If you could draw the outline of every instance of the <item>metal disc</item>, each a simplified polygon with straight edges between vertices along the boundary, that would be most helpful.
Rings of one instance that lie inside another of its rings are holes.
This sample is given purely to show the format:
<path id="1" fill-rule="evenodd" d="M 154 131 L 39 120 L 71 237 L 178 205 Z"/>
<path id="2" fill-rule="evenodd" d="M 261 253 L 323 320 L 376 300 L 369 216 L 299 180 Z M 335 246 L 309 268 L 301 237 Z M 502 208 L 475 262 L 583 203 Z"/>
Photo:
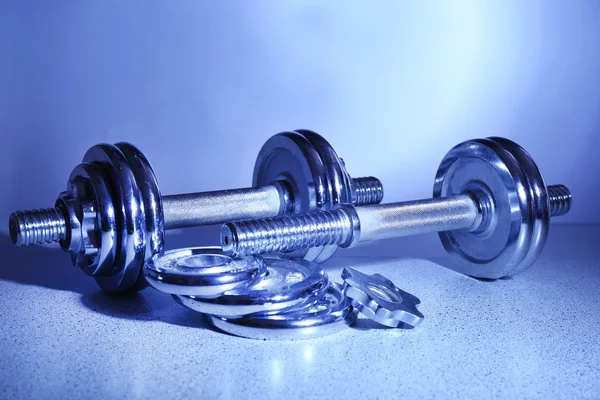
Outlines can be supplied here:
<path id="1" fill-rule="evenodd" d="M 301 259 L 287 259 L 274 256 L 264 257 L 264 262 L 267 269 L 265 277 L 255 285 L 241 290 L 232 290 L 215 299 L 204 299 L 193 296 L 172 295 L 176 301 L 182 305 L 198 312 L 231 318 L 252 315 L 266 315 L 277 311 L 308 302 L 321 296 L 328 286 L 328 277 L 320 265 Z"/>
<path id="2" fill-rule="evenodd" d="M 96 229 L 91 230 L 98 233 L 99 236 L 92 239 L 96 242 L 95 245 L 98 251 L 95 255 L 78 266 L 88 275 L 101 275 L 112 270 L 117 255 L 118 241 L 119 236 L 117 230 L 117 225 L 115 214 L 113 199 L 106 184 L 106 177 L 102 172 L 100 167 L 94 164 L 88 163 L 83 163 L 76 166 L 72 171 L 69 178 L 69 186 L 78 181 L 89 183 L 91 191 L 84 193 L 71 193 L 71 195 L 84 196 L 89 198 L 81 199 L 81 202 L 89 201 L 97 206 L 96 215 Z"/>
<path id="3" fill-rule="evenodd" d="M 260 340 L 296 340 L 317 338 L 337 333 L 347 328 L 355 323 L 358 312 L 352 307 L 348 298 L 344 295 L 341 285 L 331 282 L 325 293 L 314 303 L 292 308 L 269 316 L 246 317 L 235 319 L 206 315 L 209 323 L 224 332 L 237 336 Z"/>
<path id="4" fill-rule="evenodd" d="M 130 166 L 141 194 L 141 198 L 143 202 L 144 206 L 146 237 L 146 243 L 145 260 L 162 252 L 164 248 L 164 218 L 161 197 L 157 180 L 153 170 L 149 162 L 143 153 L 134 146 L 128 143 L 117 143 L 115 146 L 119 148 L 125 156 Z M 146 280 L 141 272 L 135 289 L 142 289 L 146 284 Z"/>
<path id="5" fill-rule="evenodd" d="M 343 164 L 327 141 L 319 135 L 313 132 L 304 130 L 300 130 L 292 132 L 283 132 L 273 136 L 264 144 L 259 153 L 255 165 L 253 179 L 253 186 L 265 186 L 281 180 L 288 184 L 292 191 L 294 213 L 304 213 L 321 209 L 330 209 L 341 202 L 347 204 L 352 202 L 352 193 L 351 182 Z M 323 262 L 330 258 L 337 250 L 337 246 L 326 246 L 290 253 L 289 255 L 303 258 L 310 261 Z"/>
<path id="6" fill-rule="evenodd" d="M 96 276 L 95 280 L 101 288 L 109 292 L 124 292 L 137 289 L 136 285 L 142 269 L 146 247 L 145 236 L 145 219 L 143 205 L 140 192 L 130 167 L 123 153 L 116 146 L 105 144 L 100 144 L 89 149 L 84 156 L 83 161 L 93 163 L 100 166 L 109 178 L 111 192 L 113 196 L 116 220 L 119 233 L 118 239 L 120 243 L 116 261 L 112 271 L 106 276 Z"/>
<path id="7" fill-rule="evenodd" d="M 261 280 L 266 275 L 266 268 L 260 256 L 243 257 L 239 259 L 234 259 L 228 256 L 224 255 L 220 247 L 200 247 L 196 248 L 187 248 L 168 251 L 163 254 L 157 254 L 147 261 L 144 270 L 144 274 L 149 284 L 160 291 L 171 294 L 192 296 L 204 298 L 216 298 L 233 289 L 245 289 Z"/>
<path id="8" fill-rule="evenodd" d="M 496 137 L 489 138 L 505 148 L 508 153 L 516 160 L 527 180 L 527 186 L 518 189 L 529 190 L 528 195 L 523 197 L 522 209 L 530 210 L 525 216 L 529 218 L 528 228 L 530 225 L 532 231 L 530 235 L 529 250 L 523 259 L 519 264 L 509 275 L 513 275 L 523 271 L 531 266 L 539 256 L 545 245 L 549 229 L 551 215 L 549 197 L 546 184 L 540 171 L 530 154 L 514 142 L 504 138 Z"/>
<path id="9" fill-rule="evenodd" d="M 342 274 L 345 284 L 344 289 L 345 295 L 352 300 L 352 304 L 359 312 L 377 323 L 390 327 L 413 328 L 419 325 L 425 317 L 416 307 L 421 302 L 417 297 L 400 289 L 391 281 L 382 275 L 377 273 L 370 275 L 364 274 L 350 267 L 345 267 Z"/>
<path id="10" fill-rule="evenodd" d="M 265 186 L 278 181 L 287 182 L 293 191 L 294 213 L 303 213 L 323 207 L 329 202 L 327 186 L 328 186 L 326 172 L 321 158 L 312 144 L 302 135 L 296 132 L 283 132 L 271 137 L 263 146 L 258 154 L 254 169 L 253 180 L 253 186 Z"/>
<path id="11" fill-rule="evenodd" d="M 327 208 L 332 208 L 337 205 L 342 204 L 353 204 L 353 194 L 352 182 L 349 174 L 346 169 L 344 164 L 338 156 L 331 145 L 320 135 L 314 132 L 307 130 L 296 130 L 296 132 L 304 136 L 314 147 L 321 158 L 327 175 L 328 183 L 326 189 L 328 192 L 328 196 L 329 201 L 326 205 Z"/>
<path id="12" fill-rule="evenodd" d="M 530 266 L 543 247 L 547 234 L 550 215 L 546 187 L 537 167 L 529 155 L 515 143 L 506 139 L 489 138 L 464 142 L 453 148 L 445 157 L 438 170 L 434 186 L 434 197 L 444 197 L 468 192 L 474 194 L 480 201 L 484 218 L 481 228 L 473 232 L 465 230 L 440 232 L 439 235 L 444 246 L 454 259 L 457 271 L 476 277 L 493 279 L 509 276 Z"/>
<path id="13" fill-rule="evenodd" d="M 327 177 L 327 184 L 326 189 L 328 193 L 327 197 L 329 201 L 322 207 L 325 209 L 331 209 L 340 204 L 353 204 L 353 191 L 351 178 L 343 163 L 333 148 L 323 137 L 316 133 L 308 130 L 297 130 L 296 132 L 304 136 L 314 147 L 321 158 L 324 166 Z M 325 246 L 307 249 L 296 255 L 315 262 L 322 263 L 326 261 L 333 256 L 339 247 L 335 245 Z"/>

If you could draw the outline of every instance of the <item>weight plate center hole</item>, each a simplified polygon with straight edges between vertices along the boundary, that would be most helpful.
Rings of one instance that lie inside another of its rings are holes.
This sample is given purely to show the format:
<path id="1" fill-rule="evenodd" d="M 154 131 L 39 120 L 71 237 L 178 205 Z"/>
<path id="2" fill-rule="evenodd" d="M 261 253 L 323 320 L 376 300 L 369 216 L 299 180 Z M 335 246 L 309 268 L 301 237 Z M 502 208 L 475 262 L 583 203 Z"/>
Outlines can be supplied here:
<path id="1" fill-rule="evenodd" d="M 177 261 L 177 265 L 178 269 L 185 270 L 192 270 L 205 269 L 214 267 L 225 266 L 231 262 L 231 258 L 223 255 L 213 254 L 199 254 L 183 258 Z"/>
<path id="2" fill-rule="evenodd" d="M 385 286 L 371 283 L 367 284 L 368 289 L 379 297 L 389 302 L 397 303 L 401 303 L 402 299 L 396 292 Z"/>

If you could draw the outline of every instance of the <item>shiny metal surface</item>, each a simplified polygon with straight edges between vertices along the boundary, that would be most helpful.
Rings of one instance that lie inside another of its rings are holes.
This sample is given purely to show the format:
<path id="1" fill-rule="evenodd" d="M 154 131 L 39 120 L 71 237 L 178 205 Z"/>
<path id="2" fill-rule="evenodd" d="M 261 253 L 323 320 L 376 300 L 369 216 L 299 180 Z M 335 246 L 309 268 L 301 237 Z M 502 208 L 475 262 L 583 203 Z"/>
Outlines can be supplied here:
<path id="1" fill-rule="evenodd" d="M 570 210 L 572 201 L 572 194 L 566 186 L 562 185 L 552 185 L 547 187 L 550 204 L 550 212 L 552 217 L 564 215 Z"/>
<path id="2" fill-rule="evenodd" d="M 223 225 L 221 231 L 221 243 L 225 253 L 234 256 L 292 251 L 302 247 L 327 246 L 352 247 L 359 242 L 399 237 L 443 230 L 460 229 L 472 230 L 478 227 L 481 222 L 478 206 L 471 196 L 461 195 L 445 198 L 358 207 L 346 205 L 333 210 L 323 211 L 264 219 L 230 222 Z"/>
<path id="3" fill-rule="evenodd" d="M 115 145 L 101 144 L 89 149 L 83 157 L 83 162 L 94 163 L 102 167 L 103 172 L 108 176 L 113 202 L 117 227 L 117 239 L 120 244 L 117 248 L 117 259 L 111 272 L 103 275 L 95 275 L 94 278 L 100 287 L 109 292 L 127 291 L 137 285 L 140 277 L 145 257 L 146 245 L 145 215 L 140 191 L 134 175 L 124 154 Z"/>
<path id="4" fill-rule="evenodd" d="M 295 214 L 325 207 L 328 203 L 327 193 L 325 189 L 328 185 L 325 167 L 321 158 L 315 149 L 305 137 L 295 132 L 283 132 L 268 139 L 259 152 L 254 169 L 252 184 L 256 187 L 266 186 L 279 181 L 287 182 L 294 195 L 291 208 Z"/>
<path id="5" fill-rule="evenodd" d="M 73 263 L 95 277 L 101 287 L 109 292 L 138 291 L 146 284 L 142 271 L 144 260 L 163 251 L 164 230 L 225 222 L 229 220 L 273 216 L 306 210 L 329 208 L 345 201 L 360 204 L 380 203 L 383 196 L 383 187 L 378 179 L 370 177 L 351 180 L 344 165 L 326 140 L 312 131 L 279 133 L 268 141 L 257 161 L 258 175 L 255 170 L 255 185 L 260 180 L 260 187 L 202 193 L 195 193 L 161 197 L 156 178 L 148 160 L 141 151 L 128 143 L 103 144 L 92 147 L 83 158 L 84 167 L 79 166 L 74 169 L 75 176 L 90 165 L 99 168 L 102 182 L 96 182 L 98 194 L 91 193 L 84 201 L 75 196 L 60 196 L 57 202 L 61 207 L 54 209 L 19 211 L 9 217 L 9 229 L 12 241 L 18 245 L 37 244 L 60 241 L 63 249 L 72 253 Z M 323 261 L 331 256 L 337 247 L 333 246 L 316 249 L 305 249 L 297 254 L 309 260 Z M 104 261 L 112 255 L 113 264 Z M 84 176 L 83 182 L 90 182 L 90 178 Z M 95 258 L 98 250 L 100 263 Z"/>
<path id="6" fill-rule="evenodd" d="M 305 137 L 315 148 L 323 163 L 328 183 L 324 188 L 328 209 L 340 204 L 355 204 L 356 200 L 352 185 L 352 181 L 349 174 L 346 169 L 344 164 L 332 147 L 323 137 L 309 130 L 297 130 L 296 132 Z"/>
<path id="7" fill-rule="evenodd" d="M 254 256 L 235 259 L 224 255 L 219 247 L 199 247 L 197 248 L 187 248 L 168 251 L 163 254 L 157 254 L 147 261 L 144 268 L 144 275 L 149 284 L 160 291 L 171 294 L 182 295 L 187 295 L 204 298 L 216 298 L 231 290 L 238 289 L 244 289 L 254 285 L 266 275 L 266 267 L 261 256 Z"/>
<path id="8" fill-rule="evenodd" d="M 468 195 L 459 195 L 441 199 L 434 199 L 384 204 L 377 207 L 366 206 L 362 207 L 356 207 L 356 212 L 360 221 L 360 241 L 378 240 L 413 235 L 435 231 L 459 230 L 464 229 L 472 229 L 478 225 L 478 207 L 474 200 Z"/>
<path id="9" fill-rule="evenodd" d="M 372 204 L 379 204 L 383 199 L 384 192 L 382 183 L 377 178 L 371 177 L 364 177 L 360 178 L 351 178 L 354 193 L 353 198 L 353 205 L 358 206 Z"/>
<path id="10" fill-rule="evenodd" d="M 498 137 L 465 142 L 452 149 L 442 163 L 435 181 L 434 199 L 356 207 L 348 205 L 332 210 L 247 221 L 228 222 L 221 228 L 221 243 L 226 254 L 237 255 L 258 254 L 323 246 L 349 247 L 360 241 L 376 240 L 439 231 L 445 249 L 454 256 L 458 271 L 472 276 L 494 279 L 515 274 L 529 267 L 539 255 L 545 243 L 550 215 L 564 215 L 571 207 L 571 194 L 563 185 L 546 187 L 537 166 L 525 151 L 513 142 Z"/>
<path id="11" fill-rule="evenodd" d="M 354 245 L 359 241 L 361 228 L 359 219 L 355 208 L 351 206 L 342 206 L 337 209 L 268 219 L 232 222 L 223 225 L 220 235 L 223 251 L 227 254 L 235 257 L 250 254 L 257 254 L 279 252 L 289 252 L 301 248 L 310 248 L 320 246 L 339 247 L 349 247 Z"/>
<path id="12" fill-rule="evenodd" d="M 73 264 L 82 269 L 87 275 L 106 275 L 111 273 L 117 256 L 117 241 L 119 236 L 113 200 L 110 189 L 105 185 L 106 179 L 99 165 L 88 163 L 82 163 L 73 170 L 69 178 L 68 189 L 60 196 L 56 204 L 68 216 L 69 226 L 68 235 L 60 242 L 62 247 L 71 252 Z"/>
<path id="13" fill-rule="evenodd" d="M 240 290 L 232 290 L 215 299 L 202 299 L 197 297 L 174 295 L 175 300 L 182 305 L 196 311 L 208 314 L 232 318 L 250 315 L 264 315 L 304 303 L 312 299 L 316 300 L 326 291 L 329 281 L 327 276 L 321 265 L 301 259 L 288 259 L 277 257 L 265 257 L 264 262 L 267 269 L 267 275 L 261 281 L 251 287 Z"/>
<path id="14" fill-rule="evenodd" d="M 264 218 L 284 213 L 286 209 L 285 194 L 279 185 L 270 185 L 261 187 L 230 190 L 163 196 L 163 204 L 166 224 L 165 229 L 174 229 L 221 223 L 230 219 L 234 220 L 244 218 L 249 215 L 256 215 Z"/>
<path id="15" fill-rule="evenodd" d="M 9 220 L 9 234 L 12 242 L 18 246 L 25 246 L 35 244 L 50 243 L 60 241 L 65 239 L 67 234 L 67 226 L 65 217 L 63 211 L 57 207 L 43 209 L 24 211 L 18 211 L 10 215 Z"/>
<path id="16" fill-rule="evenodd" d="M 259 152 L 255 166 L 253 181 L 253 186 L 263 186 L 279 181 L 285 181 L 290 187 L 293 194 L 292 213 L 305 213 L 316 210 L 328 210 L 340 204 L 352 204 L 358 198 L 354 194 L 351 179 L 343 164 L 329 143 L 319 135 L 307 130 L 299 130 L 291 132 L 284 132 L 274 136 L 265 143 Z M 322 246 L 318 247 L 306 247 L 292 254 L 292 256 L 302 257 L 311 261 L 322 262 L 330 258 L 335 252 L 338 246 Z"/>
<path id="17" fill-rule="evenodd" d="M 149 162 L 143 153 L 138 149 L 132 145 L 127 143 L 117 143 L 116 145 L 124 154 L 128 162 L 140 192 L 145 218 L 146 246 L 145 259 L 162 252 L 164 247 L 164 232 L 165 228 L 163 210 L 159 188 L 157 179 Z"/>
<path id="18" fill-rule="evenodd" d="M 297 130 L 296 132 L 304 136 L 314 147 L 321 158 L 324 166 L 328 184 L 325 188 L 328 201 L 323 209 L 332 209 L 340 205 L 347 204 L 357 205 L 364 204 L 378 204 L 382 201 L 383 195 L 383 189 L 381 183 L 375 178 L 362 178 L 362 186 L 351 179 L 343 161 L 336 153 L 331 145 L 321 136 L 309 130 Z M 337 245 L 328 246 L 312 247 L 301 251 L 299 255 L 306 259 L 322 263 L 329 259 L 337 250 Z M 375 194 L 381 196 L 371 198 L 360 195 L 360 187 L 368 187 L 381 189 L 370 193 Z M 372 180 L 369 185 L 368 179 Z"/>
<path id="19" fill-rule="evenodd" d="M 237 336 L 260 340 L 294 340 L 311 339 L 331 335 L 346 329 L 356 322 L 357 312 L 352 306 L 348 298 L 344 295 L 342 286 L 332 281 L 325 293 L 316 302 L 296 307 L 268 316 L 250 316 L 236 319 L 206 315 L 207 319 L 211 325 L 227 333 Z"/>
<path id="20" fill-rule="evenodd" d="M 362 314 L 376 322 L 389 327 L 413 328 L 419 325 L 425 317 L 416 307 L 421 302 L 418 298 L 400 289 L 390 280 L 379 274 L 367 275 L 347 266 L 342 273 L 342 278 L 345 282 L 344 291 L 347 297 L 352 299 L 352 305 Z"/>
<path id="21" fill-rule="evenodd" d="M 440 238 L 445 248 L 452 257 L 457 271 L 473 276 L 493 279 L 513 275 L 529 267 L 537 258 L 544 246 L 548 231 L 550 216 L 550 205 L 547 189 L 539 170 L 528 153 L 513 142 L 503 138 L 490 138 L 464 142 L 455 147 L 445 157 L 438 170 L 434 186 L 434 197 L 443 197 L 480 189 L 486 192 L 490 202 L 494 205 L 493 217 L 485 232 L 454 231 L 440 232 Z"/>

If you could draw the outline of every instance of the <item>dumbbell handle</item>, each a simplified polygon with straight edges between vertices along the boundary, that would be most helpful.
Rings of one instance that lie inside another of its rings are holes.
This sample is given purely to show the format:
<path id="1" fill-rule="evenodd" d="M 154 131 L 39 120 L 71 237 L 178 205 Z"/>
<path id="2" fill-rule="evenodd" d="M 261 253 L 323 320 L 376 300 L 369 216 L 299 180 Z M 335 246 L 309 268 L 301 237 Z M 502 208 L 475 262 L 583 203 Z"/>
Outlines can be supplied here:
<path id="1" fill-rule="evenodd" d="M 359 207 L 343 206 L 338 209 L 258 220 L 231 222 L 224 225 L 221 231 L 221 243 L 225 253 L 234 256 L 290 251 L 328 245 L 337 245 L 341 247 L 351 247 L 358 242 L 400 237 L 425 233 L 465 229 L 477 230 L 484 219 L 478 201 L 470 195 L 464 194 L 448 197 Z M 551 216 L 564 215 L 570 208 L 571 195 L 567 188 L 561 185 L 548 187 Z"/>
<path id="2" fill-rule="evenodd" d="M 237 220 L 252 215 L 258 218 L 267 218 L 285 213 L 291 205 L 291 201 L 285 201 L 286 196 L 289 197 L 288 191 L 279 185 L 270 185 L 262 187 L 184 194 L 164 196 L 162 198 L 165 226 L 165 230 L 221 223 L 228 220 Z"/>
<path id="3" fill-rule="evenodd" d="M 463 229 L 477 229 L 478 222 L 481 218 L 476 202 L 469 195 L 459 195 L 444 198 L 386 204 L 375 207 L 365 206 L 355 208 L 360 224 L 359 242 L 415 235 L 424 233 Z"/>
<path id="4" fill-rule="evenodd" d="M 162 200 L 165 225 L 165 230 L 215 224 L 247 218 L 251 216 L 255 219 L 266 218 L 294 212 L 293 207 L 293 200 L 286 185 L 278 183 L 261 187 L 163 196 Z M 370 177 L 352 179 L 354 205 L 377 204 L 381 202 L 383 195 L 382 183 L 376 178 Z"/>

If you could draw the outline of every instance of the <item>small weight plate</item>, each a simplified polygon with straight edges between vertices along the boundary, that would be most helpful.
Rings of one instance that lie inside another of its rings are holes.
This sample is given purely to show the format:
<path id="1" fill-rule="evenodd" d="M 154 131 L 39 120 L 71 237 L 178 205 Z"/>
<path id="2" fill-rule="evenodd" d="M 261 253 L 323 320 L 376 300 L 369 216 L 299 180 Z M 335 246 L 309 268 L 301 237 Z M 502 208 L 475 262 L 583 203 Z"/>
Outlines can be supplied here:
<path id="1" fill-rule="evenodd" d="M 120 233 L 117 260 L 111 272 L 106 276 L 96 276 L 95 280 L 102 289 L 109 292 L 125 292 L 138 289 L 137 285 L 143 266 L 146 247 L 145 234 L 145 216 L 140 192 L 130 167 L 123 153 L 116 146 L 105 144 L 100 144 L 89 149 L 83 157 L 83 162 L 98 164 L 108 176 L 111 183 L 110 188 L 113 197 L 117 226 Z"/>
<path id="2" fill-rule="evenodd" d="M 292 340 L 309 339 L 326 336 L 340 332 L 355 323 L 357 316 L 357 311 L 352 307 L 348 298 L 344 295 L 341 285 L 331 282 L 325 293 L 314 303 L 291 308 L 268 316 L 251 316 L 235 319 L 206 315 L 209 323 L 224 332 L 237 336 L 260 340 Z"/>
<path id="3" fill-rule="evenodd" d="M 421 302 L 417 297 L 400 289 L 391 281 L 382 275 L 378 274 L 367 275 L 349 267 L 345 267 L 342 273 L 342 277 L 345 283 L 344 290 L 345 295 L 352 300 L 352 304 L 359 312 L 377 323 L 390 327 L 413 328 L 419 325 L 425 317 L 416 307 Z"/>
<path id="4" fill-rule="evenodd" d="M 253 186 L 266 186 L 278 181 L 286 181 L 293 191 L 294 213 L 303 213 L 320 208 L 329 202 L 328 195 L 328 185 L 326 171 L 320 156 L 312 144 L 302 135 L 296 132 L 284 132 L 273 136 L 264 144 L 259 153 L 256 160 L 253 177 Z"/>
<path id="5" fill-rule="evenodd" d="M 128 143 L 117 143 L 115 146 L 119 148 L 126 157 L 139 189 L 144 207 L 146 235 L 146 243 L 145 260 L 156 254 L 160 254 L 163 250 L 164 246 L 164 217 L 160 192 L 157 180 L 153 170 L 149 162 L 143 153 L 134 146 Z M 145 286 L 146 282 L 141 272 L 136 285 L 136 289 L 141 289 Z"/>
<path id="6" fill-rule="evenodd" d="M 328 193 L 327 197 L 328 201 L 323 207 L 325 209 L 331 209 L 338 205 L 349 204 L 353 204 L 353 191 L 351 178 L 343 163 L 331 145 L 323 137 L 316 133 L 308 130 L 297 130 L 296 132 L 308 139 L 319 155 L 325 168 L 325 172 L 327 176 L 327 185 L 325 189 Z M 315 262 L 322 263 L 326 261 L 334 255 L 338 248 L 335 244 L 307 249 L 296 255 Z"/>
<path id="7" fill-rule="evenodd" d="M 97 207 L 96 214 L 97 231 L 100 236 L 93 239 L 100 239 L 96 244 L 98 250 L 93 259 L 88 259 L 80 268 L 87 274 L 92 276 L 96 275 L 100 275 L 112 270 L 117 254 L 118 241 L 117 224 L 115 217 L 114 203 L 110 192 L 106 184 L 106 177 L 102 172 L 100 167 L 95 164 L 87 163 L 82 163 L 75 167 L 72 171 L 69 178 L 69 188 L 72 189 L 72 185 L 79 181 L 84 187 L 83 192 L 69 194 L 84 197 L 78 200 L 82 202 L 89 201 Z M 91 192 L 85 193 L 89 185 Z"/>
<path id="8" fill-rule="evenodd" d="M 321 209 L 330 209 L 339 204 L 352 204 L 352 190 L 350 178 L 343 164 L 329 143 L 322 136 L 307 130 L 299 130 L 292 132 L 285 132 L 272 136 L 262 147 L 257 158 L 254 170 L 253 181 L 253 186 L 264 186 L 279 181 L 287 182 L 292 191 L 294 213 L 304 213 Z M 327 260 L 336 252 L 338 246 L 324 246 L 290 253 L 289 255 L 321 263 Z"/>
<path id="9" fill-rule="evenodd" d="M 164 218 L 160 193 L 158 183 L 152 168 L 149 162 L 142 152 L 132 145 L 128 143 L 117 143 L 116 146 L 123 152 L 130 166 L 141 194 L 144 205 L 144 210 L 146 218 L 147 244 L 146 259 L 163 251 L 164 244 Z"/>
<path id="10" fill-rule="evenodd" d="M 214 299 L 204 299 L 193 296 L 172 295 L 176 301 L 182 305 L 198 312 L 231 318 L 252 315 L 266 315 L 284 309 L 311 301 L 321 296 L 328 286 L 328 277 L 320 265 L 301 259 L 288 259 L 275 256 L 264 257 L 264 263 L 267 269 L 264 279 L 249 288 L 232 290 Z"/>
<path id="11" fill-rule="evenodd" d="M 465 192 L 480 193 L 484 214 L 489 216 L 483 229 L 472 232 L 463 230 L 440 232 L 439 235 L 444 246 L 454 259 L 457 271 L 476 277 L 493 279 L 509 276 L 530 266 L 543 247 L 547 235 L 549 218 L 549 207 L 545 184 L 537 167 L 527 152 L 515 143 L 506 139 L 489 138 L 464 142 L 453 148 L 444 158 L 438 170 L 434 185 L 433 197 L 443 197 L 461 194 Z"/>
<path id="12" fill-rule="evenodd" d="M 523 271 L 531 266 L 542 252 L 546 242 L 551 218 L 549 197 L 546 184 L 539 169 L 530 154 L 514 142 L 504 138 L 496 137 L 490 137 L 489 139 L 504 147 L 509 154 L 513 157 L 521 168 L 523 174 L 527 180 L 527 185 L 519 188 L 518 193 L 522 190 L 527 191 L 527 195 L 522 197 L 522 210 L 526 210 L 522 215 L 528 217 L 529 222 L 523 226 L 531 229 L 531 233 L 526 236 L 530 238 L 527 253 L 522 260 L 510 274 L 513 275 Z"/>
<path id="13" fill-rule="evenodd" d="M 305 137 L 313 145 L 320 157 L 325 167 L 325 171 L 327 175 L 328 183 L 326 190 L 329 192 L 327 197 L 329 200 L 325 207 L 329 209 L 341 204 L 353 204 L 353 191 L 351 178 L 343 163 L 327 140 L 320 135 L 309 130 L 297 130 L 295 131 Z"/>
<path id="14" fill-rule="evenodd" d="M 216 298 L 233 289 L 244 289 L 255 284 L 265 276 L 266 268 L 260 256 L 243 257 L 239 259 L 234 259 L 223 254 L 220 247 L 200 247 L 198 248 L 187 248 L 168 251 L 163 254 L 157 254 L 147 261 L 144 270 L 144 274 L 149 284 L 160 291 L 171 294 L 194 296 L 200 298 Z"/>

